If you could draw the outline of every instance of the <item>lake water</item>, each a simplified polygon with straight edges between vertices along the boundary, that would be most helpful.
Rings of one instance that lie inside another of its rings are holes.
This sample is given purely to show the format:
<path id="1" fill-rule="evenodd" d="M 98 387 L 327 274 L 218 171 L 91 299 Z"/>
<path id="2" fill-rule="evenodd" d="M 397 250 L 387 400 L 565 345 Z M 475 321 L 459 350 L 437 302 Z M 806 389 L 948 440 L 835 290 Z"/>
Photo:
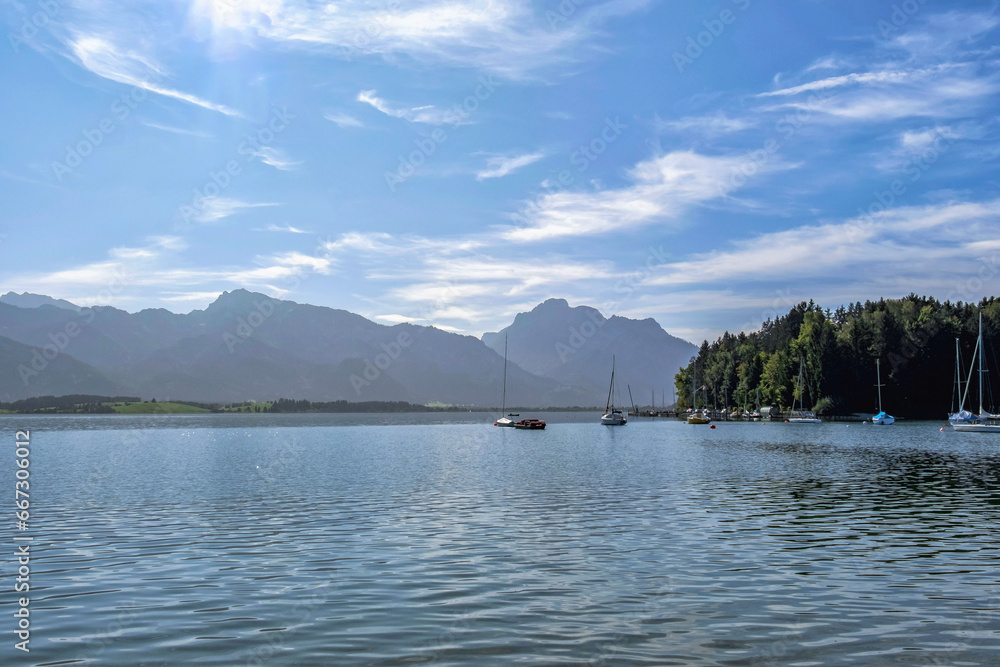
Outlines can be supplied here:
<path id="1" fill-rule="evenodd" d="M 483 414 L 410 415 L 1 416 L 0 425 L 10 445 L 3 467 L 8 490 L 14 486 L 13 445 L 15 428 L 31 428 L 31 653 L 14 651 L 13 545 L 5 550 L 0 654 L 27 665 L 580 665 L 1000 665 L 1000 437 L 939 431 L 940 423 L 786 425 L 753 423 L 720 424 L 715 430 L 662 419 L 634 419 L 624 428 L 601 427 L 596 414 L 543 414 L 550 427 L 538 432 L 494 428 Z"/>

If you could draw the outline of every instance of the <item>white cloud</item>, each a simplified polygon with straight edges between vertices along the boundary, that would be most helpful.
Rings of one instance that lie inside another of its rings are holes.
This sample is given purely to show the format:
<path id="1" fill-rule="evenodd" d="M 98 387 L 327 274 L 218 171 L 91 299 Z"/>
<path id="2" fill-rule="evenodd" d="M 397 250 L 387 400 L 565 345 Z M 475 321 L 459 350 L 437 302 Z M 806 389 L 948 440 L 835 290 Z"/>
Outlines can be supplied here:
<path id="1" fill-rule="evenodd" d="M 200 208 L 191 219 L 196 222 L 207 223 L 212 223 L 230 216 L 242 210 L 252 208 L 278 206 L 278 203 L 252 203 L 225 197 L 217 196 L 215 197 L 206 197 L 200 200 Z"/>
<path id="2" fill-rule="evenodd" d="M 375 90 L 360 91 L 356 100 L 370 105 L 379 111 L 389 116 L 404 119 L 410 122 L 434 125 L 458 125 L 469 124 L 468 114 L 460 113 L 456 110 L 440 109 L 431 105 L 408 108 L 395 107 L 381 98 L 377 97 Z"/>
<path id="3" fill-rule="evenodd" d="M 810 225 L 764 234 L 732 244 L 730 250 L 720 250 L 668 265 L 661 275 L 652 278 L 645 284 L 675 287 L 687 285 L 781 283 L 802 281 L 850 283 L 851 279 L 874 282 L 877 276 L 903 283 L 925 277 L 929 264 L 934 266 L 934 282 L 939 285 L 948 284 L 951 278 L 976 261 L 971 244 L 982 241 L 991 234 L 999 238 L 1000 204 L 999 200 L 985 203 L 951 203 L 932 206 L 891 209 L 868 217 L 821 225 Z M 856 293 L 875 293 L 870 289 L 853 287 Z"/>
<path id="4" fill-rule="evenodd" d="M 503 236 L 506 240 L 525 243 L 571 236 L 606 234 L 619 229 L 660 222 L 677 221 L 692 206 L 725 196 L 735 187 L 733 177 L 746 162 L 746 158 L 733 156 L 723 157 L 707 156 L 688 151 L 677 151 L 642 162 L 628 172 L 632 185 L 616 189 L 604 189 L 593 192 L 558 192 L 545 194 L 514 217 L 522 225 L 505 230 Z M 777 163 L 767 167 L 778 168 Z"/>
<path id="5" fill-rule="evenodd" d="M 797 95 L 801 93 L 832 89 L 846 86 L 882 83 L 900 83 L 910 80 L 918 73 L 905 71 L 882 71 L 878 72 L 855 73 L 825 78 L 796 86 L 758 94 L 757 97 L 788 96 Z"/>
<path id="6" fill-rule="evenodd" d="M 282 226 L 277 225 L 272 223 L 267 226 L 268 227 L 255 229 L 256 231 L 284 232 L 298 234 L 306 234 L 310 232 L 295 227 L 289 224 Z"/>
<path id="7" fill-rule="evenodd" d="M 975 12 L 955 10 L 933 14 L 926 18 L 922 26 L 913 27 L 894 36 L 890 42 L 890 46 L 905 50 L 915 59 L 941 58 L 950 58 L 957 52 L 965 51 L 984 35 L 994 30 L 1000 23 L 1000 18 L 996 15 L 995 7 L 989 11 Z"/>
<path id="8" fill-rule="evenodd" d="M 966 130 L 955 126 L 939 125 L 937 126 L 906 130 L 897 135 L 897 146 L 879 150 L 873 158 L 876 168 L 885 173 L 909 173 L 915 166 L 929 164 L 937 159 L 941 154 L 949 150 L 954 142 L 965 137 Z"/>
<path id="9" fill-rule="evenodd" d="M 477 172 L 476 175 L 477 180 L 483 180 L 502 177 L 518 169 L 538 161 L 545 157 L 545 152 L 536 152 L 518 155 L 509 155 L 493 156 L 487 159 L 487 164 L 486 168 Z"/>
<path id="10" fill-rule="evenodd" d="M 161 301 L 170 302 L 196 302 L 201 303 L 212 302 L 221 295 L 221 291 L 209 291 L 205 292 L 168 293 L 159 297 Z"/>
<path id="11" fill-rule="evenodd" d="M 712 114 L 685 117 L 671 121 L 665 121 L 657 115 L 654 119 L 654 129 L 659 132 L 696 132 L 709 135 L 719 135 L 742 131 L 753 127 L 754 123 L 750 120 L 729 118 L 723 111 L 718 111 Z"/>
<path id="12" fill-rule="evenodd" d="M 529 0 L 415 0 L 400 4 L 345 0 L 336 3 L 318 4 L 302 0 L 262 0 L 234 3 L 223 0 L 196 0 L 191 7 L 191 19 L 207 24 L 214 35 L 242 35 L 247 40 L 262 38 L 293 47 L 327 50 L 345 57 L 376 55 L 391 61 L 404 56 L 409 59 L 479 68 L 517 78 L 544 66 L 571 62 L 583 52 L 582 45 L 598 53 L 598 49 L 588 41 L 597 36 L 600 25 L 617 15 L 638 11 L 649 3 L 645 0 L 607 0 L 599 4 L 575 7 L 572 19 L 551 25 L 539 20 L 540 14 Z"/>
<path id="13" fill-rule="evenodd" d="M 172 133 L 201 138 L 210 138 L 212 135 L 202 131 L 179 128 L 158 123 L 151 121 L 145 120 L 141 123 L 148 127 Z"/>
<path id="14" fill-rule="evenodd" d="M 214 103 L 184 92 L 165 87 L 160 83 L 166 76 L 165 71 L 150 58 L 136 51 L 117 47 L 106 39 L 93 35 L 78 36 L 69 43 L 69 47 L 80 65 L 97 75 L 111 80 L 182 101 L 230 116 L 240 116 L 239 112 L 225 105 Z"/>
<path id="15" fill-rule="evenodd" d="M 302 163 L 301 161 L 294 161 L 282 150 L 268 146 L 262 146 L 252 154 L 259 158 L 263 163 L 282 171 L 290 171 Z"/>
<path id="16" fill-rule="evenodd" d="M 345 113 L 339 113 L 329 112 L 324 114 L 324 118 L 336 124 L 342 128 L 360 128 L 364 127 L 363 123 L 359 120 Z"/>

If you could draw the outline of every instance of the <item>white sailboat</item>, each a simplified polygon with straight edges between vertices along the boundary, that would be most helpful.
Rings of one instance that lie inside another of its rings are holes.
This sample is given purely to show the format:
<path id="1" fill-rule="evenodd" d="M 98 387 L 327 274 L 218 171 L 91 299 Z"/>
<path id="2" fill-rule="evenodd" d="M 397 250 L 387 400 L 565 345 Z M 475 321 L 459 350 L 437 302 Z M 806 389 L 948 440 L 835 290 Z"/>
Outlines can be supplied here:
<path id="1" fill-rule="evenodd" d="M 704 425 L 709 424 L 711 420 L 706 411 L 696 410 L 696 361 L 692 363 L 692 412 L 687 419 L 688 424 Z M 707 392 L 706 394 L 706 403 L 707 401 Z"/>
<path id="2" fill-rule="evenodd" d="M 804 410 L 802 397 L 803 391 L 803 381 L 804 359 L 800 356 L 800 369 L 797 383 L 799 398 L 799 410 L 795 410 L 795 401 L 793 396 L 793 405 L 787 422 L 796 424 L 817 423 L 822 423 L 821 419 L 817 418 L 813 412 Z"/>
<path id="3" fill-rule="evenodd" d="M 611 382 L 605 414 L 601 418 L 601 425 L 625 425 L 627 422 L 627 418 L 623 411 L 613 406 L 612 399 L 612 395 L 614 386 L 615 359 L 613 355 L 613 365 L 611 378 Z"/>
<path id="4" fill-rule="evenodd" d="M 877 358 L 877 380 L 879 412 L 872 417 L 872 423 L 876 425 L 890 425 L 894 423 L 894 417 L 885 413 L 882 408 L 881 397 L 881 388 L 882 386 L 880 378 L 880 360 Z"/>
<path id="5" fill-rule="evenodd" d="M 983 376 L 986 372 L 984 365 L 984 356 L 982 332 L 982 314 L 980 311 L 979 324 L 979 332 L 976 346 L 973 355 L 974 365 L 978 356 L 978 363 L 979 415 L 974 414 L 964 409 L 964 404 L 971 381 L 971 370 L 966 382 L 966 386 L 960 397 L 959 406 L 959 411 L 949 416 L 949 422 L 955 431 L 987 433 L 1000 433 L 1000 415 L 994 415 L 985 411 L 983 405 Z M 956 364 L 958 364 L 958 343 L 956 339 Z"/>
<path id="6" fill-rule="evenodd" d="M 495 421 L 494 426 L 503 427 L 514 427 L 516 422 L 509 417 L 518 417 L 520 415 L 512 413 L 504 417 L 505 409 L 506 378 L 507 372 L 507 337 L 505 334 L 504 372 L 501 416 Z"/>

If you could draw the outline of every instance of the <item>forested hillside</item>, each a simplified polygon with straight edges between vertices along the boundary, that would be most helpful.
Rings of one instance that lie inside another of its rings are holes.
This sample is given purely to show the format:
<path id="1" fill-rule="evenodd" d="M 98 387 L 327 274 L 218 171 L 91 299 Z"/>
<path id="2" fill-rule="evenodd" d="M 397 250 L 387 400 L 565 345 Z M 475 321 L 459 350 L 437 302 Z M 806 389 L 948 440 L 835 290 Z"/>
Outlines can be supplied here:
<path id="1" fill-rule="evenodd" d="M 680 410 L 690 408 L 693 384 L 698 387 L 697 406 L 748 408 L 771 405 L 786 411 L 798 395 L 796 387 L 801 358 L 805 365 L 804 405 L 820 414 L 844 414 L 876 411 L 876 360 L 881 360 L 883 408 L 896 417 L 942 419 L 952 406 L 955 392 L 955 342 L 958 337 L 962 361 L 961 378 L 967 379 L 978 333 L 978 317 L 982 310 L 986 367 L 997 369 L 995 348 L 1000 341 L 1000 301 L 993 297 L 976 304 L 958 302 L 954 304 L 912 294 L 904 299 L 859 303 L 830 312 L 812 302 L 799 304 L 783 317 L 765 322 L 759 332 L 724 335 L 713 343 L 703 342 L 697 355 L 694 384 L 690 364 L 675 375 Z M 965 407 L 977 407 L 979 400 L 974 377 Z M 984 379 L 985 408 L 989 409 L 994 403 L 988 390 L 988 375 Z"/>

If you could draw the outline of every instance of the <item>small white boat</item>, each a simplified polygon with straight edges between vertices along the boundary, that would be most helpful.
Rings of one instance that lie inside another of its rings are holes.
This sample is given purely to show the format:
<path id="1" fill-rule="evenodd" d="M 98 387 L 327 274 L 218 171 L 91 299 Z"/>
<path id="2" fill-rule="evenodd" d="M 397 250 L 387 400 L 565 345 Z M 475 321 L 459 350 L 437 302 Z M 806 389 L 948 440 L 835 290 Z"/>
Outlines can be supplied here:
<path id="1" fill-rule="evenodd" d="M 509 417 L 519 417 L 519 414 L 510 413 L 506 416 L 502 416 L 505 411 L 506 373 L 507 375 L 507 339 L 505 335 L 504 373 L 503 384 L 501 416 L 495 421 L 494 426 L 501 427 L 515 427 L 515 421 Z"/>
<path id="2" fill-rule="evenodd" d="M 792 409 L 786 422 L 792 424 L 805 424 L 822 423 L 822 420 L 816 417 L 814 413 L 810 411 L 806 411 L 802 409 L 802 399 L 800 398 L 800 410 L 795 410 L 795 401 L 793 397 L 793 404 Z M 800 369 L 797 386 L 799 395 L 801 397 L 803 390 L 802 385 L 804 365 L 804 359 L 800 357 Z"/>
<path id="3" fill-rule="evenodd" d="M 822 423 L 822 420 L 816 417 L 814 413 L 807 411 L 799 411 L 795 412 L 791 412 L 787 423 L 795 424 L 816 423 Z"/>
<path id="4" fill-rule="evenodd" d="M 696 396 L 697 392 L 696 383 L 696 360 L 692 362 L 692 409 L 691 413 L 687 418 L 687 423 L 695 425 L 705 425 L 711 423 L 711 419 L 708 415 L 707 411 L 695 409 L 697 401 Z M 707 402 L 707 391 L 706 393 L 706 404 Z"/>
<path id="5" fill-rule="evenodd" d="M 967 395 L 971 379 L 971 371 L 966 381 L 964 393 L 960 391 L 959 412 L 949 415 L 949 422 L 953 430 L 963 432 L 990 433 L 1000 433 L 1000 415 L 992 414 L 984 410 L 983 403 L 983 376 L 985 372 L 983 359 L 982 312 L 980 312 L 979 323 L 979 331 L 976 348 L 973 354 L 973 364 L 978 359 L 979 395 L 979 414 L 974 414 L 964 409 L 964 401 Z M 961 387 L 960 377 L 959 346 L 958 338 L 956 341 L 956 377 L 959 388 Z"/>
<path id="6" fill-rule="evenodd" d="M 612 396 L 614 384 L 615 359 L 613 355 L 613 364 L 611 380 L 605 414 L 601 418 L 601 424 L 612 426 L 625 425 L 627 422 L 627 417 L 621 409 L 615 408 L 612 402 Z"/>

